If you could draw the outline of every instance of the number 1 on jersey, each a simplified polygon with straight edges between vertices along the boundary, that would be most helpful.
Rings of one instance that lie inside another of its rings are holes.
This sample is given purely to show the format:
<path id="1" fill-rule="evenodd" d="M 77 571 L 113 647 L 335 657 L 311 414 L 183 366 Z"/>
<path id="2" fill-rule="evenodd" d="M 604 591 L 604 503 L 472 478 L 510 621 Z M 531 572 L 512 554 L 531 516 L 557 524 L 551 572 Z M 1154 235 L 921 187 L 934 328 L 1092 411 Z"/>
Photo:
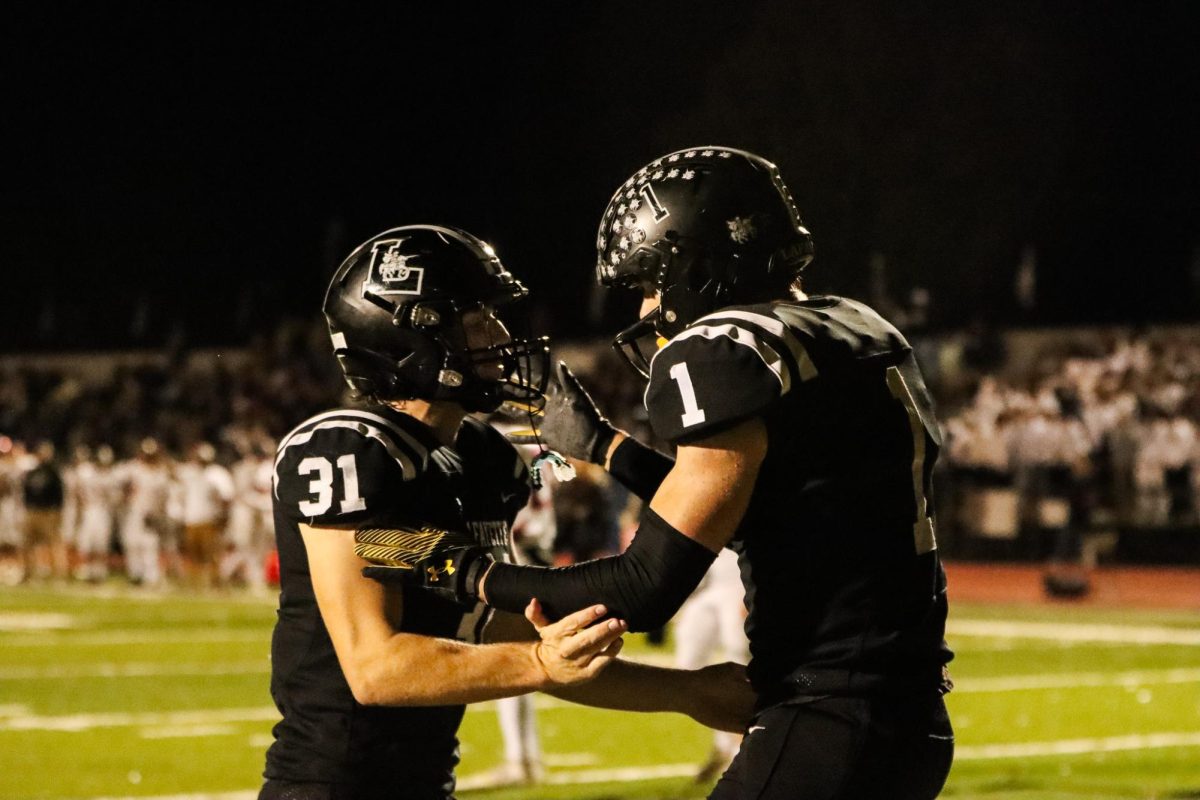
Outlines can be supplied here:
<path id="1" fill-rule="evenodd" d="M 681 417 L 682 425 L 686 427 L 704 422 L 706 417 L 704 411 L 698 407 L 694 387 L 688 369 L 687 362 L 679 362 L 670 368 L 669 375 L 679 385 L 684 411 Z"/>

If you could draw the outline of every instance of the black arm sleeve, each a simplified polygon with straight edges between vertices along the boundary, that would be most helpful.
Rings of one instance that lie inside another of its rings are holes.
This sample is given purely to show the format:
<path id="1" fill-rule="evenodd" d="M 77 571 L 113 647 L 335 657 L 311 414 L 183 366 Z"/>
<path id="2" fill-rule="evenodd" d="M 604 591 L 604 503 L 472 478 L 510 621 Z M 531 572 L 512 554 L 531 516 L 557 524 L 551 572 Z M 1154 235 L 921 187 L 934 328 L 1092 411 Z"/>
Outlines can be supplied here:
<path id="1" fill-rule="evenodd" d="M 609 463 L 609 472 L 628 489 L 644 501 L 649 502 L 674 464 L 673 459 L 643 444 L 632 437 L 628 435 L 614 451 Z"/>
<path id="2" fill-rule="evenodd" d="M 678 531 L 649 508 L 627 551 L 619 555 L 559 568 L 527 567 L 497 563 L 487 575 L 485 586 L 489 606 L 520 614 L 532 598 L 538 598 L 550 619 L 556 619 L 593 604 L 604 603 L 612 617 L 626 620 L 631 631 L 646 631 L 662 627 L 675 613 L 699 583 L 716 557 L 715 553 Z"/>

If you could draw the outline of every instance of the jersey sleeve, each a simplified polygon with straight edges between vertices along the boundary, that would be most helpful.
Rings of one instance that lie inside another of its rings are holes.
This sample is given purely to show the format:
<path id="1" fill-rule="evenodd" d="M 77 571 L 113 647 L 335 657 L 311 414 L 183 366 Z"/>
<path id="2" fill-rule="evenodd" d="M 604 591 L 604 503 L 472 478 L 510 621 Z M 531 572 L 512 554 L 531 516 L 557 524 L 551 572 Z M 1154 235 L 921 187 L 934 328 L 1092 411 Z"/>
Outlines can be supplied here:
<path id="1" fill-rule="evenodd" d="M 351 527 L 359 525 L 393 509 L 403 502 L 413 479 L 421 467 L 419 461 L 399 448 L 396 443 L 365 424 L 324 428 L 292 435 L 283 441 L 277 454 L 274 476 L 274 494 L 279 508 L 295 521 L 323 527 Z"/>
<path id="2" fill-rule="evenodd" d="M 745 321 L 704 318 L 672 339 L 653 359 L 645 403 L 651 425 L 658 436 L 672 443 L 681 444 L 715 434 L 737 423 L 762 414 L 790 389 L 795 368 L 794 361 L 775 336 Z"/>

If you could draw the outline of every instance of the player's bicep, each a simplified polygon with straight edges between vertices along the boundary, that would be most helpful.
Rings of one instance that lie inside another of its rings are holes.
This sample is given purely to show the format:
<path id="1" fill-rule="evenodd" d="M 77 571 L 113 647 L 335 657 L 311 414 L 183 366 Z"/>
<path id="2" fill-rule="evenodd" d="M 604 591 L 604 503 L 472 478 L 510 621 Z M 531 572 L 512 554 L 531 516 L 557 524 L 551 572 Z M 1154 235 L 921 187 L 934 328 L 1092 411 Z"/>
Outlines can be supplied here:
<path id="1" fill-rule="evenodd" d="M 741 422 L 763 414 L 798 382 L 803 379 L 792 351 L 768 334 L 750 326 L 716 321 L 711 324 L 698 324 L 679 335 L 658 352 L 653 360 L 645 402 L 652 428 L 659 437 L 677 444 L 695 442 L 731 428 Z"/>
<path id="2" fill-rule="evenodd" d="M 673 527 L 716 553 L 731 540 L 748 507 L 762 462 L 767 452 L 767 430 L 762 418 L 751 418 L 721 432 L 678 448 L 675 464 L 651 501 L 651 508 Z"/>
<path id="3" fill-rule="evenodd" d="M 400 601 L 398 592 L 391 592 L 379 583 L 363 577 L 360 570 L 367 564 L 354 553 L 354 531 L 347 529 L 322 528 L 301 524 L 299 528 L 306 548 L 313 587 L 320 612 L 346 676 L 352 682 L 355 670 L 372 651 L 381 648 L 399 625 Z"/>

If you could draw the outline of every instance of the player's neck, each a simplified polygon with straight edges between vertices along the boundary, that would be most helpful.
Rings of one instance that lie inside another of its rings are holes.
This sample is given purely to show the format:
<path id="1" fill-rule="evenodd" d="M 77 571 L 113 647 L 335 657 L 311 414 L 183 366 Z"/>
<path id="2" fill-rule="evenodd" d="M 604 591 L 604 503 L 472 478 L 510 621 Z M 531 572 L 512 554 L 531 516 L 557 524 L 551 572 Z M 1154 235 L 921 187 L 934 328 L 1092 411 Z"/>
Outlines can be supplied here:
<path id="1" fill-rule="evenodd" d="M 438 441 L 447 446 L 453 446 L 456 440 L 458 431 L 467 412 L 458 404 L 441 401 L 428 401 L 417 399 L 388 402 L 389 407 L 408 415 L 430 427 Z"/>

